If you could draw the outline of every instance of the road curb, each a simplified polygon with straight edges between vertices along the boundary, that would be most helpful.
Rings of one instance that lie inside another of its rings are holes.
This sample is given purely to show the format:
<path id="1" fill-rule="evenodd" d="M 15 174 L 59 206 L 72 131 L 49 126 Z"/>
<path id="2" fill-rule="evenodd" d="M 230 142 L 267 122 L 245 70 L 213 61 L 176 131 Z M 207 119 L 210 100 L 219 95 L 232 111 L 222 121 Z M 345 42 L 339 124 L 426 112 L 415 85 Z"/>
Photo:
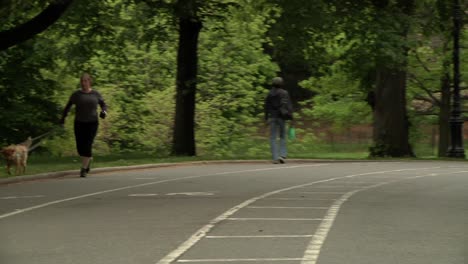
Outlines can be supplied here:
<path id="1" fill-rule="evenodd" d="M 188 162 L 166 163 L 146 164 L 142 165 L 122 166 L 99 168 L 92 169 L 93 174 L 122 171 L 150 169 L 165 167 L 185 166 L 194 165 L 216 164 L 237 163 L 244 163 L 271 164 L 271 161 L 267 160 L 213 160 L 209 161 L 196 161 Z M 68 177 L 69 176 L 79 176 L 79 170 L 66 170 L 68 171 L 63 171 L 43 173 L 34 175 L 18 176 L 9 177 L 9 178 L 0 179 L 0 185 L 31 181 L 47 179 Z M 342 162 L 368 162 L 374 160 L 333 160 L 311 159 L 288 159 L 286 163 L 319 163 Z"/>

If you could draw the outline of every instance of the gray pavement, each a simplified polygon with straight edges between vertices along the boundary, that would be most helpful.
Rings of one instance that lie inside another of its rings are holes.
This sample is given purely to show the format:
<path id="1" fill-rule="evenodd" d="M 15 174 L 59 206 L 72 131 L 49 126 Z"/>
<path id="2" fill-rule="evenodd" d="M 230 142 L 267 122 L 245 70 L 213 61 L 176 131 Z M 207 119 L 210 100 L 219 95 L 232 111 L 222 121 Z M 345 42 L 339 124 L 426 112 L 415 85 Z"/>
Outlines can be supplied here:
<path id="1" fill-rule="evenodd" d="M 73 176 L 45 179 L 0 185 L 0 263 L 16 264 L 95 263 L 103 264 L 118 263 L 153 264 L 176 263 L 296 263 L 310 264 L 423 263 L 466 263 L 468 215 L 468 164 L 463 162 L 313 162 L 295 161 L 280 166 L 263 162 L 213 163 L 186 164 L 182 166 L 148 167 L 135 170 L 104 170 L 84 179 Z"/>

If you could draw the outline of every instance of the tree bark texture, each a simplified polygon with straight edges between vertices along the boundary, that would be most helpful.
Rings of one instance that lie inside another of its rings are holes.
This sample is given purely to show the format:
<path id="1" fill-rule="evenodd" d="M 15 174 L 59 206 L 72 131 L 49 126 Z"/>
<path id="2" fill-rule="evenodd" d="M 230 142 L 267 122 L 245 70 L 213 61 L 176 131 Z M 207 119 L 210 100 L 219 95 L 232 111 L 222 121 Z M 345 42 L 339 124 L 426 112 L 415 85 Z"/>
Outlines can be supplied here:
<path id="1" fill-rule="evenodd" d="M 0 32 L 0 51 L 5 50 L 11 47 L 29 39 L 42 32 L 57 21 L 67 9 L 74 0 L 57 0 L 53 2 L 39 14 L 35 17 L 27 22 L 16 27 L 11 29 Z"/>
<path id="2" fill-rule="evenodd" d="M 400 47 L 400 50 L 395 49 L 395 52 L 401 52 L 404 61 L 379 61 L 376 66 L 376 78 L 374 98 L 374 110 L 373 114 L 374 120 L 373 134 L 374 144 L 370 149 L 370 156 L 385 157 L 385 156 L 396 157 L 415 156 L 409 141 L 409 129 L 410 125 L 407 113 L 406 102 L 406 78 L 408 48 Z M 414 8 L 414 0 L 397 0 L 395 4 L 402 13 L 407 16 L 411 15 Z M 390 1 L 373 1 L 374 7 L 380 12 L 384 13 L 389 12 L 393 16 L 398 15 L 391 9 L 387 9 Z M 406 39 L 409 27 L 407 23 L 395 27 L 401 33 L 397 33 L 402 40 Z"/>
<path id="3" fill-rule="evenodd" d="M 414 156 L 413 152 L 409 143 L 409 124 L 406 106 L 406 72 L 402 70 L 388 68 L 383 66 L 377 68 L 377 76 L 374 102 L 375 104 L 374 113 L 374 128 L 373 132 L 374 140 L 374 146 L 371 151 L 371 156 L 388 156 L 395 157 Z"/>
<path id="4" fill-rule="evenodd" d="M 202 27 L 202 23 L 193 17 L 189 16 L 179 18 L 179 42 L 177 59 L 176 94 L 176 108 L 173 138 L 172 154 L 179 156 L 196 156 L 195 135 L 195 107 L 196 83 L 198 59 L 198 53 L 197 55 L 199 33 Z"/>

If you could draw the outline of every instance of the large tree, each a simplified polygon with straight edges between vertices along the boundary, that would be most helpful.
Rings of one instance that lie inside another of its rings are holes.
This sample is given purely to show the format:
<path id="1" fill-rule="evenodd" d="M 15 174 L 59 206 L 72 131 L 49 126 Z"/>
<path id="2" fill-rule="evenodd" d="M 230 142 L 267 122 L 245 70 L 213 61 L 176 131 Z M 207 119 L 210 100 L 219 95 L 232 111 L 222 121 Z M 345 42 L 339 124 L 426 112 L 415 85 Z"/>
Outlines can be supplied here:
<path id="1" fill-rule="evenodd" d="M 370 150 L 372 156 L 389 156 L 398 157 L 414 155 L 409 142 L 409 128 L 410 124 L 407 113 L 406 90 L 406 74 L 408 50 L 409 45 L 408 39 L 413 13 L 415 9 L 415 0 L 395 0 L 351 1 L 337 0 L 329 2 L 335 10 L 336 22 L 344 33 L 350 46 L 343 58 L 347 61 L 349 73 L 361 81 L 362 88 L 369 92 L 368 101 L 373 111 L 373 145 Z"/>
<path id="2" fill-rule="evenodd" d="M 150 0 L 142 0 L 147 4 L 155 8 L 165 8 L 171 10 L 178 25 L 179 33 L 177 61 L 176 90 L 176 107 L 173 138 L 172 154 L 179 156 L 196 156 L 195 131 L 195 118 L 197 78 L 198 60 L 198 39 L 203 23 L 203 18 L 207 16 L 214 16 L 222 18 L 227 7 L 233 5 L 236 1 L 226 1 L 180 0 L 164 1 Z"/>
<path id="3" fill-rule="evenodd" d="M 198 61 L 198 39 L 202 24 L 199 14 L 199 3 L 194 0 L 185 0 L 183 1 L 178 1 L 176 5 L 176 14 L 178 18 L 179 30 L 179 38 L 177 60 L 176 95 L 176 107 L 172 154 L 177 155 L 196 156 L 195 133 L 195 104 L 197 77 Z"/>
<path id="4" fill-rule="evenodd" d="M 54 0 L 44 9 L 37 15 L 31 19 L 21 24 L 17 25 L 13 27 L 0 32 L 0 51 L 8 48 L 29 39 L 42 32 L 52 25 L 60 18 L 74 0 Z M 6 1 L 5 5 L 1 7 L 2 11 L 1 13 L 4 14 L 10 11 L 11 7 L 14 6 L 14 1 Z"/>
<path id="5" fill-rule="evenodd" d="M 409 31 L 410 23 L 410 17 L 413 13 L 415 8 L 415 4 L 414 0 L 399 0 L 392 4 L 388 1 L 374 1 L 373 3 L 375 10 L 375 20 L 377 24 L 388 27 L 389 31 L 379 32 L 376 35 L 376 44 L 379 54 L 385 54 L 377 58 L 375 68 L 374 119 L 374 147 L 372 148 L 371 155 L 376 156 L 390 156 L 395 157 L 410 156 L 414 156 L 412 149 L 409 143 L 409 123 L 407 111 L 406 89 L 408 48 L 406 42 Z M 389 37 L 397 39 L 392 42 L 387 41 Z M 385 41 L 388 46 L 379 41 Z"/>

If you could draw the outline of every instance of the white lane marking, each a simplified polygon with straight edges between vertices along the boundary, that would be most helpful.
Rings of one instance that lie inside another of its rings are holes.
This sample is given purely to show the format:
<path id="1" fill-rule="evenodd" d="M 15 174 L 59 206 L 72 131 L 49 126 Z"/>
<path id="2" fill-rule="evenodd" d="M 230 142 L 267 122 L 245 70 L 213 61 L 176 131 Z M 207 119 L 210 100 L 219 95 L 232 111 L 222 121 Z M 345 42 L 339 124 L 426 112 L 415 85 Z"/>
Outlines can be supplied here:
<path id="1" fill-rule="evenodd" d="M 299 261 L 303 259 L 299 258 L 248 258 L 242 259 L 238 258 L 240 259 L 194 259 L 188 260 L 182 259 L 177 261 L 177 262 L 184 263 L 188 263 L 207 262 L 261 262 L 282 261 Z"/>
<path id="2" fill-rule="evenodd" d="M 302 206 L 304 207 L 298 206 L 287 207 L 285 206 L 249 206 L 245 208 L 265 209 L 313 209 L 322 210 L 326 210 L 329 208 L 327 207 L 308 207 Z"/>
<path id="3" fill-rule="evenodd" d="M 314 186 L 313 189 L 334 189 L 332 188 L 341 189 L 345 189 L 345 188 L 349 189 L 361 187 L 366 187 L 364 186 L 358 186 L 342 185 L 334 185 L 330 186 Z M 367 186 L 369 186 L 368 184 Z"/>
<path id="4" fill-rule="evenodd" d="M 306 191 L 302 192 L 296 192 L 291 194 L 344 194 L 347 192 L 325 192 L 313 191 L 307 192 L 309 191 Z"/>
<path id="5" fill-rule="evenodd" d="M 257 220 L 264 221 L 319 221 L 324 220 L 321 218 L 228 218 L 225 220 L 240 221 L 259 221 Z"/>
<path id="6" fill-rule="evenodd" d="M 314 236 L 304 253 L 304 256 L 300 264 L 315 264 L 319 256 L 321 248 L 328 234 L 329 230 L 330 230 L 337 215 L 340 207 L 350 196 L 357 192 L 357 190 L 348 193 L 344 195 L 330 207 L 326 214 L 325 219 L 320 223 Z"/>
<path id="7" fill-rule="evenodd" d="M 131 189 L 153 185 L 157 184 L 190 179 L 199 178 L 220 175 L 233 174 L 249 172 L 254 172 L 274 170 L 289 169 L 293 168 L 321 166 L 330 165 L 329 164 L 322 164 L 313 164 L 297 166 L 279 167 L 267 168 L 247 170 L 235 171 L 217 173 L 204 175 L 192 176 L 185 177 L 181 178 L 161 180 L 153 182 L 144 183 L 133 185 L 112 189 L 86 194 L 59 200 L 52 201 L 34 206 L 21 209 L 8 213 L 0 215 L 0 219 L 2 219 L 30 211 L 57 204 L 75 200 L 90 197 L 104 194 L 114 192 Z"/>
<path id="8" fill-rule="evenodd" d="M 41 198 L 46 196 L 42 195 L 32 195 L 30 196 L 10 196 L 0 197 L 0 199 L 6 200 L 11 199 L 19 199 L 36 198 Z"/>
<path id="9" fill-rule="evenodd" d="M 314 201 L 312 200 L 321 201 L 334 201 L 337 199 L 328 199 L 312 198 L 268 198 L 265 200 L 305 200 Z"/>
<path id="10" fill-rule="evenodd" d="M 333 183 L 334 182 L 330 183 L 329 182 L 329 186 L 331 186 L 334 184 L 338 184 L 353 185 L 370 184 L 374 184 L 377 182 L 381 183 L 380 182 L 382 181 L 379 181 L 381 176 L 378 177 L 380 178 L 369 178 L 365 180 L 367 181 L 353 181 L 355 180 L 347 181 L 337 181 Z M 363 178 L 362 180 L 364 180 Z"/>
<path id="11" fill-rule="evenodd" d="M 127 195 L 130 197 L 151 197 L 156 196 L 159 194 L 144 193 L 140 194 L 133 194 Z"/>
<path id="12" fill-rule="evenodd" d="M 187 192 L 183 193 L 169 193 L 164 195 L 169 196 L 184 195 L 187 196 L 207 196 L 214 195 L 214 193 L 200 192 Z M 135 194 L 130 194 L 127 196 L 132 197 L 147 197 L 156 196 L 159 194 L 147 193 L 139 193 Z"/>
<path id="13" fill-rule="evenodd" d="M 233 235 L 231 236 L 207 236 L 204 238 L 213 239 L 221 239 L 240 238 L 304 238 L 313 237 L 313 235 Z"/>
<path id="14" fill-rule="evenodd" d="M 291 194 L 345 194 L 345 192 L 291 192 Z"/>
<path id="15" fill-rule="evenodd" d="M 304 253 L 304 256 L 300 264 L 316 264 L 320 254 L 321 248 L 327 238 L 328 234 L 331 229 L 341 207 L 351 196 L 358 192 L 369 189 L 389 184 L 390 183 L 395 183 L 403 181 L 408 180 L 426 177 L 432 177 L 437 176 L 440 174 L 432 173 L 428 174 L 410 177 L 395 181 L 376 184 L 368 187 L 363 188 L 348 192 L 335 202 L 330 208 L 327 212 L 323 220 L 320 224 L 317 230 Z M 461 172 L 446 173 L 442 173 L 439 175 L 446 175 L 464 173 L 468 172 L 468 171 L 459 171 Z"/>
<path id="16" fill-rule="evenodd" d="M 170 264 L 178 258 L 188 250 L 200 240 L 205 237 L 210 230 L 218 223 L 225 220 L 238 211 L 261 199 L 283 192 L 299 188 L 301 188 L 320 183 L 329 182 L 340 179 L 351 178 L 358 176 L 373 175 L 377 173 L 380 174 L 387 172 L 409 171 L 416 170 L 424 170 L 440 168 L 441 167 L 424 167 L 426 168 L 403 169 L 383 171 L 371 172 L 357 174 L 353 174 L 341 177 L 337 177 L 303 184 L 281 189 L 263 194 L 245 201 L 238 205 L 233 207 L 209 222 L 208 224 L 202 227 L 191 236 L 178 247 L 156 263 L 157 264 Z"/>
<path id="17" fill-rule="evenodd" d="M 207 196 L 214 195 L 213 193 L 205 192 L 183 192 L 179 193 L 169 193 L 165 195 L 172 196 L 177 195 L 194 196 Z"/>

